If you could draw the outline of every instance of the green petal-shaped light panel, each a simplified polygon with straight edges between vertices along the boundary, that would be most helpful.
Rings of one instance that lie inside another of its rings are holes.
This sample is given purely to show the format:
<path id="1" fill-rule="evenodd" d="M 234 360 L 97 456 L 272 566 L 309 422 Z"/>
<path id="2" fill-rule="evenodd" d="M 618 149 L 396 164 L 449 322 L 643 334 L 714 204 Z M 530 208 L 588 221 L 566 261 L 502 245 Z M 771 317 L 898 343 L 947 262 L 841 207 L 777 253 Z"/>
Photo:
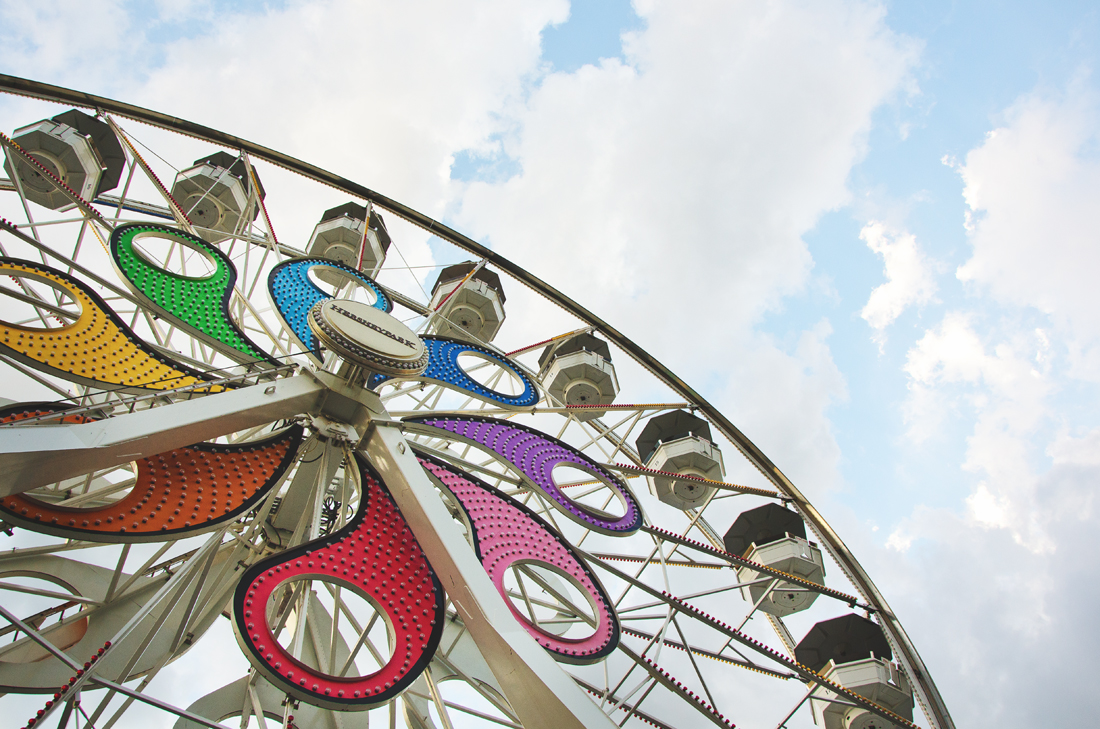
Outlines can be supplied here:
<path id="1" fill-rule="evenodd" d="M 111 238 L 111 255 L 116 268 L 132 290 L 160 315 L 230 356 L 241 361 L 264 360 L 275 361 L 243 332 L 230 317 L 229 306 L 237 275 L 236 270 L 229 258 L 216 247 L 186 232 L 165 226 L 148 224 L 131 224 L 117 227 Z M 166 270 L 148 260 L 135 246 L 142 237 L 155 237 L 165 239 L 199 252 L 213 265 L 213 272 L 201 277 L 187 276 Z"/>

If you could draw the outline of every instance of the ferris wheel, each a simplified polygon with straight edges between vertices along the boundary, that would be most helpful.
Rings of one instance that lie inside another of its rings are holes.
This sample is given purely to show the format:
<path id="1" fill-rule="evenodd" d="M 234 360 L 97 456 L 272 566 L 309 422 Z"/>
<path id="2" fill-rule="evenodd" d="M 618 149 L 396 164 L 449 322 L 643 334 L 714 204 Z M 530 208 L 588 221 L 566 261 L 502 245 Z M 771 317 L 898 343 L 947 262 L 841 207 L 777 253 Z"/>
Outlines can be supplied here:
<path id="1" fill-rule="evenodd" d="M 435 220 L 347 179 L 230 135 L 138 107 L 10 76 L 0 76 L 0 90 L 24 97 L 31 117 L 0 122 L 5 169 L 0 185 L 0 547 L 0 711 L 10 726 L 107 727 L 500 727 L 725 726 L 851 729 L 955 726 L 915 647 L 864 569 L 798 488 L 725 416 L 623 333 L 534 275 Z M 317 221 L 307 239 L 278 238 L 276 228 L 307 214 Z M 301 199 L 326 201 L 314 210 L 299 210 Z"/>

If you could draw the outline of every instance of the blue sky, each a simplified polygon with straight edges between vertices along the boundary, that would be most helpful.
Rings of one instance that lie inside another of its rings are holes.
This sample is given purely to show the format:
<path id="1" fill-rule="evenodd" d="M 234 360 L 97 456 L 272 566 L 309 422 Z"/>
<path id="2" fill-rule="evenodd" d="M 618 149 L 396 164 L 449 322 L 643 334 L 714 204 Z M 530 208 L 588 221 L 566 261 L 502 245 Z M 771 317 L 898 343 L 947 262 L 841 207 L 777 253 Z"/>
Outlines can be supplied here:
<path id="1" fill-rule="evenodd" d="M 720 406 L 807 492 L 860 556 L 914 636 L 960 726 L 1017 727 L 1076 722 L 1095 708 L 1089 657 L 1100 648 L 1100 631 L 1088 608 L 1098 601 L 1095 500 L 1100 470 L 1100 317 L 1093 272 L 1100 267 L 1100 156 L 1100 14 L 1093 3 L 958 2 L 608 2 L 360 3 L 100 3 L 76 12 L 64 3 L 28 5 L 0 0 L 0 68 L 11 73 L 100 93 L 219 127 L 343 173 L 447 222 L 529 267 L 635 337 Z M 413 236 L 408 255 L 427 262 L 442 249 Z M 289 235 L 313 225 L 311 212 L 276 224 Z M 676 347 L 668 332 L 682 331 L 697 347 Z"/>
<path id="2" fill-rule="evenodd" d="M 542 57 L 558 71 L 570 73 L 575 71 L 583 65 L 598 63 L 601 58 L 622 57 L 621 34 L 643 27 L 643 21 L 636 13 L 628 0 L 609 0 L 605 2 L 571 3 L 569 20 L 544 31 L 542 43 Z"/>

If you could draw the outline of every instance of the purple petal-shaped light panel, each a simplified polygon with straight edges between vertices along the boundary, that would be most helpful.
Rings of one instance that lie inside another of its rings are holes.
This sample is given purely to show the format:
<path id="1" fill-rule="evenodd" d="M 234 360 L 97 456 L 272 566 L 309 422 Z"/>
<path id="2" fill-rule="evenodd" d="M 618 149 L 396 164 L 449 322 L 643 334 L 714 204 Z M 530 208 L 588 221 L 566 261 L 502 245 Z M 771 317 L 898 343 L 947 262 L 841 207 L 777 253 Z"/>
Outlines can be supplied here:
<path id="1" fill-rule="evenodd" d="M 581 452 L 558 440 L 526 426 L 484 417 L 424 417 L 410 418 L 406 422 L 421 424 L 448 431 L 457 438 L 480 446 L 497 454 L 548 496 L 555 507 L 575 522 L 605 534 L 626 536 L 637 531 L 642 526 L 642 513 L 636 500 L 626 484 Z M 554 468 L 562 464 L 569 464 L 589 472 L 612 490 L 621 503 L 624 513 L 620 516 L 613 516 L 571 499 L 555 482 L 552 475 Z"/>

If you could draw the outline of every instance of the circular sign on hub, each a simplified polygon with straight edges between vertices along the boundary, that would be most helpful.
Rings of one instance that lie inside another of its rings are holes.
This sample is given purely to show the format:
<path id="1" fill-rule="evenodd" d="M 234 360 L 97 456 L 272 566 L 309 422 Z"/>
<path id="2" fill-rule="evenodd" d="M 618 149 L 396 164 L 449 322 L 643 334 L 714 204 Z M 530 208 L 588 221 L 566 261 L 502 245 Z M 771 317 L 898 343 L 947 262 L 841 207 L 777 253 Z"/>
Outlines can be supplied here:
<path id="1" fill-rule="evenodd" d="M 317 302 L 310 310 L 308 320 L 309 327 L 321 342 L 336 353 L 372 371 L 396 377 L 418 375 L 424 371 L 428 363 L 429 353 L 424 343 L 412 330 L 390 315 L 365 303 L 347 300 L 330 299 Z"/>

